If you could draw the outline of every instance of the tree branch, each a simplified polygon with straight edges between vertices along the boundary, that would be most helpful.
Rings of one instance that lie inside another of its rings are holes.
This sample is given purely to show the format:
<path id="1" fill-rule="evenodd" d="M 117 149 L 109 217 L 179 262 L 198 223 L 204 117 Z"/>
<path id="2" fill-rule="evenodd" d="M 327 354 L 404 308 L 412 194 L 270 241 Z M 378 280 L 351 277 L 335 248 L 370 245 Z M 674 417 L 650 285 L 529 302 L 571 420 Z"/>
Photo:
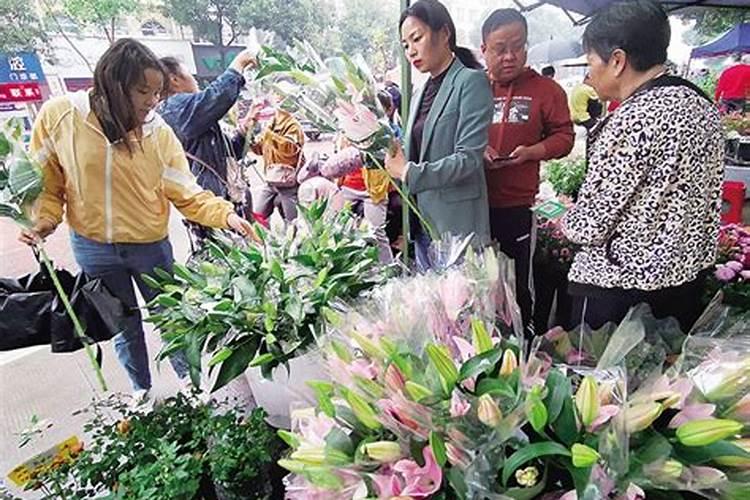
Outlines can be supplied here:
<path id="1" fill-rule="evenodd" d="M 41 0 L 49 17 L 51 17 L 59 33 L 65 40 L 70 46 L 77 55 L 81 58 L 88 68 L 93 76 L 94 68 L 88 60 L 67 35 L 59 22 L 57 18 L 54 14 L 47 0 Z"/>

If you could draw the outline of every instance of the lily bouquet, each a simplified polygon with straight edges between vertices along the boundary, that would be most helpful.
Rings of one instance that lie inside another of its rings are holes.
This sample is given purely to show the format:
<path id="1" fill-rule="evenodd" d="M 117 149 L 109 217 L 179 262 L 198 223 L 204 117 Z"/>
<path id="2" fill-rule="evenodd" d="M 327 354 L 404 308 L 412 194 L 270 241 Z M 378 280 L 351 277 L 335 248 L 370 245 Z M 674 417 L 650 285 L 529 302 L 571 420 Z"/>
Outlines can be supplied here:
<path id="1" fill-rule="evenodd" d="M 568 356 L 569 349 L 548 354 L 535 343 L 527 351 L 513 317 L 501 314 L 512 292 L 502 284 L 508 282 L 507 263 L 489 250 L 479 256 L 469 254 L 462 266 L 422 276 L 393 280 L 375 291 L 366 303 L 357 303 L 342 314 L 329 315 L 330 330 L 321 347 L 333 382 L 310 382 L 318 398 L 317 408 L 296 409 L 292 431 L 280 433 L 293 450 L 280 464 L 292 473 L 287 479 L 288 498 L 361 498 L 457 498 L 642 499 L 687 492 L 709 498 L 746 498 L 749 492 L 746 408 L 750 399 L 749 347 L 740 338 L 730 345 L 722 339 L 706 339 L 712 356 L 694 345 L 672 367 L 662 365 L 672 334 L 648 335 L 645 326 L 668 328 L 636 311 L 600 345 L 579 341 L 578 346 L 593 347 L 582 357 Z M 662 363 L 636 350 L 641 344 L 662 354 Z M 552 361 L 565 352 L 565 363 Z"/>

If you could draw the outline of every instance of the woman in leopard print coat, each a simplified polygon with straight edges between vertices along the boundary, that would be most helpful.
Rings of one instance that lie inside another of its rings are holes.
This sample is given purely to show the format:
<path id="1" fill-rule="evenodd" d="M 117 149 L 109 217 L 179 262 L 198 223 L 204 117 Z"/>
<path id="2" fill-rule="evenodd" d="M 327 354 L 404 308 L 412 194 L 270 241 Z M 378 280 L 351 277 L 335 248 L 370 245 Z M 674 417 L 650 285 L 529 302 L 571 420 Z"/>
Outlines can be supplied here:
<path id="1" fill-rule="evenodd" d="M 657 3 L 649 0 L 614 4 L 600 14 L 588 25 L 583 38 L 590 67 L 591 80 L 599 95 L 606 100 L 620 100 L 622 105 L 590 132 L 588 150 L 588 172 L 576 206 L 564 218 L 564 231 L 569 240 L 584 246 L 576 256 L 569 275 L 571 293 L 576 299 L 582 320 L 595 329 L 610 321 L 620 322 L 631 307 L 642 302 L 648 303 L 657 317 L 676 316 L 684 331 L 689 329 L 698 317 L 705 273 L 714 264 L 721 206 L 721 185 L 723 174 L 723 136 L 718 112 L 712 102 L 696 87 L 683 79 L 667 75 L 664 67 L 670 35 L 667 15 Z"/>

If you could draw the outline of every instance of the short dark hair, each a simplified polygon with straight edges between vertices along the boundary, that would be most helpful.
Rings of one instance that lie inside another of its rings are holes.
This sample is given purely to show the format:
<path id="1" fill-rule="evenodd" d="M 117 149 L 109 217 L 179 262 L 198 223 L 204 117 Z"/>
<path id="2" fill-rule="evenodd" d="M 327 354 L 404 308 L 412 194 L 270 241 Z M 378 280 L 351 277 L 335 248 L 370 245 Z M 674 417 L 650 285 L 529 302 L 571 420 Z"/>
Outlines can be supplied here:
<path id="1" fill-rule="evenodd" d="M 170 56 L 160 58 L 160 63 L 164 66 L 167 76 L 168 77 L 173 75 L 177 76 L 181 76 L 182 69 L 181 66 L 181 62 L 177 58 Z M 165 85 L 167 92 L 171 94 L 173 92 L 170 80 L 169 78 L 166 78 Z"/>
<path id="2" fill-rule="evenodd" d="M 556 72 L 554 66 L 549 65 L 551 66 L 546 66 L 541 70 L 541 74 L 546 77 L 554 77 Z"/>
<path id="3" fill-rule="evenodd" d="M 527 36 L 528 36 L 528 25 L 526 19 L 518 10 L 507 8 L 503 9 L 498 9 L 491 13 L 482 26 L 482 40 L 485 41 L 490 34 L 501 27 L 516 23 L 521 23 Z"/>
<path id="4" fill-rule="evenodd" d="M 482 66 L 469 48 L 457 46 L 456 31 L 455 25 L 447 9 L 443 4 L 436 0 L 418 0 L 413 4 L 402 12 L 399 21 L 399 29 L 408 17 L 413 17 L 418 19 L 429 27 L 434 34 L 446 27 L 449 32 L 449 48 L 466 67 L 479 70 Z"/>
<path id="5" fill-rule="evenodd" d="M 642 72 L 667 61 L 667 51 L 671 36 L 671 31 L 667 14 L 660 4 L 653 0 L 635 0 L 614 3 L 596 15 L 587 26 L 583 35 L 583 47 L 586 52 L 594 51 L 603 60 L 608 62 L 614 50 L 621 49 L 626 53 L 630 63 L 636 71 Z"/>

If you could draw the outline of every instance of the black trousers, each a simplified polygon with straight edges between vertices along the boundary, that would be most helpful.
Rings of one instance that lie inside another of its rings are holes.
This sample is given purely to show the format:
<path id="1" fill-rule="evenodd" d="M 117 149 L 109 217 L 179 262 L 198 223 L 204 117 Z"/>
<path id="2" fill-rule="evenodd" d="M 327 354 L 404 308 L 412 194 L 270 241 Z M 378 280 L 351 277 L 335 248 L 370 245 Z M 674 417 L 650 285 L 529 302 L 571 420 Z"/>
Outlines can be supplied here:
<path id="1" fill-rule="evenodd" d="M 532 257 L 533 231 L 533 215 L 529 207 L 520 207 L 500 208 L 490 207 L 491 238 L 500 245 L 500 250 L 510 258 L 514 260 L 515 265 L 516 297 L 522 316 L 524 327 L 528 330 L 531 324 L 533 308 L 532 293 L 530 289 L 530 277 Z"/>
<path id="2" fill-rule="evenodd" d="M 647 291 L 632 289 L 607 289 L 571 283 L 570 292 L 573 297 L 573 316 L 575 325 L 585 322 L 594 330 L 601 328 L 608 322 L 620 323 L 632 307 L 642 303 L 648 304 L 656 318 L 674 317 L 678 321 L 683 332 L 688 333 L 700 316 L 703 310 L 702 298 L 705 288 L 706 271 L 694 280 L 678 286 L 652 291 Z"/>

